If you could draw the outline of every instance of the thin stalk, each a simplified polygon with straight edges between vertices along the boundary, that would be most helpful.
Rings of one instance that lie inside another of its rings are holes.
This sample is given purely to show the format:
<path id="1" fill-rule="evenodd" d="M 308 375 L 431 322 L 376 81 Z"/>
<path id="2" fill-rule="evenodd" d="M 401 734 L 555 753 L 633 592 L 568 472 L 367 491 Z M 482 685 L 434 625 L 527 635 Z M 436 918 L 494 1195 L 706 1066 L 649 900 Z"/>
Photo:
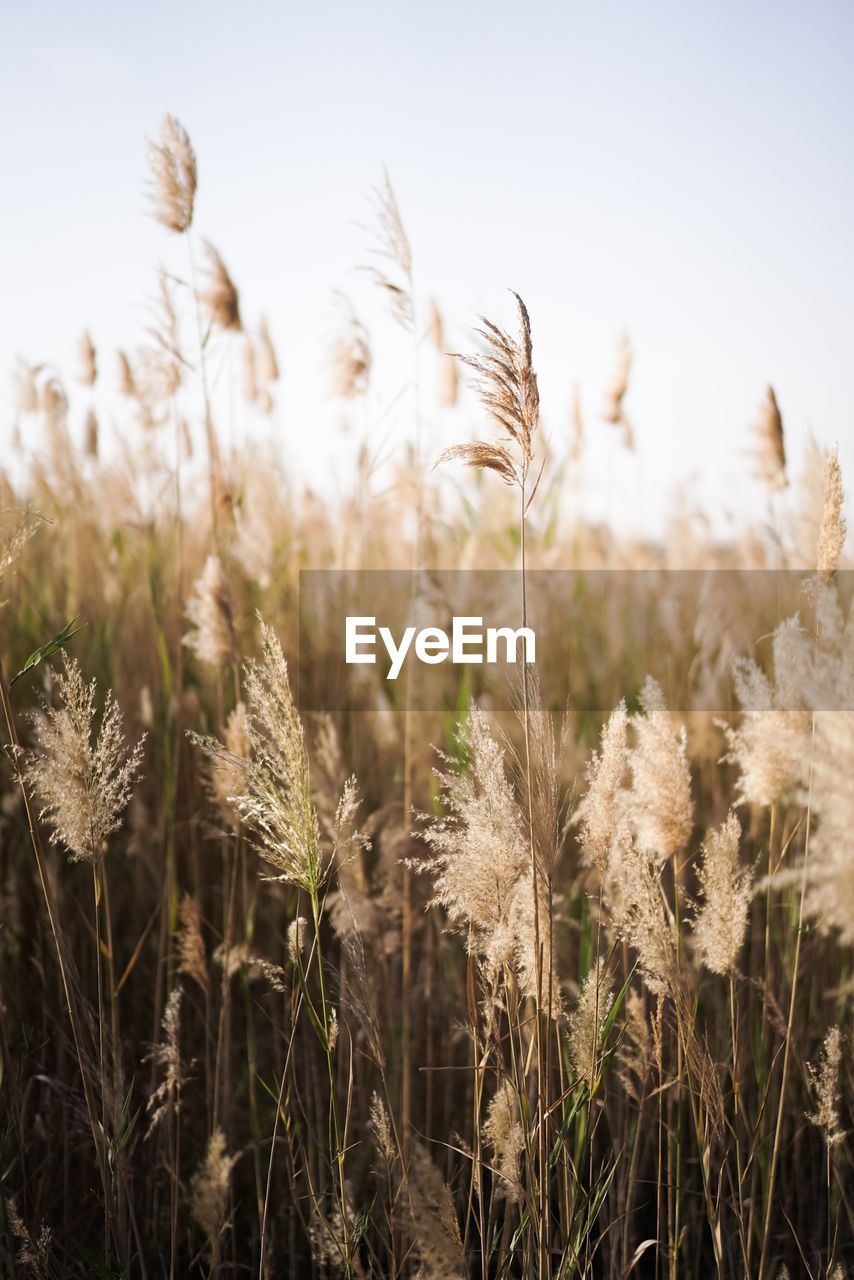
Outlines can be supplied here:
<path id="1" fill-rule="evenodd" d="M 527 665 L 522 664 L 523 719 L 528 820 L 529 854 L 532 871 L 536 989 L 535 1042 L 537 1064 L 537 1108 L 539 1187 L 539 1264 L 541 1280 L 547 1280 L 551 1275 L 551 1255 L 549 1246 L 550 1188 L 548 1150 L 546 1135 L 546 1120 L 547 1104 L 543 1066 L 541 1025 L 542 1021 L 543 969 L 539 903 L 539 879 L 533 831 L 533 788 L 531 768 L 529 695 Z M 527 462 L 525 462 L 520 483 L 520 561 L 522 626 L 527 628 L 526 494 Z"/>
<path id="2" fill-rule="evenodd" d="M 682 994 L 678 988 L 673 992 L 678 1036 L 683 1042 L 683 1057 L 688 1087 L 688 1094 L 700 1160 L 705 1205 L 712 1241 L 718 1280 L 723 1280 L 723 1260 L 719 1218 L 712 1195 L 709 1163 L 706 1158 L 706 1136 L 702 1105 L 702 1097 L 699 1093 L 695 1094 L 695 1086 L 692 1077 L 689 1051 L 690 1037 L 693 1033 L 693 1027 L 684 1025 L 684 1010 L 680 1008 L 682 1001 Z"/>
<path id="3" fill-rule="evenodd" d="M 265 1244 L 274 1159 L 279 1120 L 281 1115 L 285 1084 L 293 1051 L 295 1040 L 295 1032 L 303 1002 L 303 994 L 301 989 L 296 992 L 292 1020 L 292 1033 L 289 1040 L 281 1075 L 271 1140 L 261 1223 L 261 1233 L 259 1251 L 259 1267 L 258 1274 L 259 1280 L 264 1280 Z"/>
<path id="4" fill-rule="evenodd" d="M 815 712 L 812 716 L 811 747 L 805 834 L 805 845 L 801 881 L 795 949 L 789 1005 L 786 1028 L 783 1063 L 770 1167 L 758 1280 L 765 1280 L 767 1264 L 777 1167 L 781 1142 L 785 1096 L 790 1062 L 792 1034 L 799 974 L 808 863 L 810 847 L 812 779 L 813 775 L 813 753 L 815 733 Z"/>
<path id="5" fill-rule="evenodd" d="M 346 1274 L 349 1280 L 353 1275 L 350 1234 L 344 1170 L 344 1151 L 342 1141 L 342 1132 L 335 1090 L 334 1056 L 330 1041 L 330 1023 L 325 983 L 323 958 L 320 934 L 320 906 L 317 890 L 313 888 L 310 894 L 314 929 L 321 1007 L 321 1023 L 324 1034 L 324 1049 L 326 1058 L 330 1093 L 330 1112 L 332 1123 L 332 1136 L 335 1148 L 334 1163 L 337 1168 L 337 1192 L 344 1234 L 343 1249 Z"/>
<path id="6" fill-rule="evenodd" d="M 731 967 L 729 975 L 729 1002 L 732 1056 L 732 1080 L 734 1115 L 733 1124 L 735 1146 L 737 1181 L 737 1193 L 739 1217 L 739 1238 L 746 1271 L 748 1266 L 747 1246 L 744 1227 L 743 1170 L 741 1148 L 741 1084 L 739 1068 L 739 1053 L 738 1020 L 736 1007 L 734 971 Z"/>
<path id="7" fill-rule="evenodd" d="M 190 233 L 189 228 L 184 232 L 188 256 L 191 292 L 193 298 L 199 355 L 199 368 L 203 397 L 204 418 L 208 456 L 211 521 L 212 535 L 215 541 L 218 529 L 218 482 L 220 478 L 222 464 L 211 415 L 205 354 L 205 344 Z"/>
<path id="8" fill-rule="evenodd" d="M 107 1092 L 105 1058 L 105 1038 L 103 1000 L 103 980 L 102 973 L 100 915 L 100 889 L 98 871 L 98 864 L 93 858 L 92 865 L 93 903 L 95 935 L 98 1026 L 99 1070 L 101 1098 L 101 1125 L 105 1143 L 108 1131 L 107 1118 Z M 108 1238 L 109 1225 L 107 1207 L 105 1202 L 105 1238 Z"/>
<path id="9" fill-rule="evenodd" d="M 411 1033 L 411 1018 L 410 999 L 413 929 L 411 872 L 407 864 L 402 867 L 401 960 L 401 1122 L 404 1147 L 404 1164 L 408 1147 L 411 1115 Z M 423 487 L 421 461 L 421 430 L 419 348 L 414 284 L 410 281 L 412 312 L 414 415 L 415 432 L 413 466 L 415 481 L 415 518 L 410 569 L 410 604 L 414 607 L 417 577 L 420 566 L 423 513 Z M 409 832 L 413 810 L 414 790 L 414 721 L 413 712 L 415 668 L 411 666 L 407 672 L 405 694 L 403 755 L 403 814 L 405 831 Z"/>
<path id="10" fill-rule="evenodd" d="M 771 989 L 771 898 L 772 876 L 774 869 L 774 844 L 777 814 L 777 801 L 771 804 L 766 875 L 762 1006 L 761 1019 L 761 1045 L 764 1059 L 771 1047 L 769 1040 L 770 1020 L 768 1016 L 768 994 Z M 747 1236 L 748 1266 L 751 1262 L 754 1243 L 754 1218 L 758 1211 L 757 1183 L 760 1177 L 760 1166 L 753 1150 L 749 1162 L 751 1169 Z M 759 1131 L 753 1139 L 764 1146 L 768 1137 L 768 1110 L 763 1101 L 759 1119 Z M 770 1085 L 771 1063 L 763 1086 L 766 1091 Z M 786 848 L 784 839 L 782 847 Z"/>

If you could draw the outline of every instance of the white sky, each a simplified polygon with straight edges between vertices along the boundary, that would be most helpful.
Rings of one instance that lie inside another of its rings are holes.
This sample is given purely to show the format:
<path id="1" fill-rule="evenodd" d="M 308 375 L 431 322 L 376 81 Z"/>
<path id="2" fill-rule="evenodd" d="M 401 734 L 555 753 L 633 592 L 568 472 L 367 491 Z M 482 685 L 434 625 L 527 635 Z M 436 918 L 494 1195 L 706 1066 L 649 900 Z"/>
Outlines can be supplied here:
<path id="1" fill-rule="evenodd" d="M 510 322 L 508 286 L 519 290 L 530 309 L 546 422 L 556 440 L 567 431 L 567 405 L 576 380 L 596 445 L 587 470 L 590 493 L 651 520 L 681 478 L 715 510 L 764 508 L 761 490 L 744 479 L 746 429 L 769 380 L 783 407 L 795 469 L 808 425 L 825 445 L 839 442 L 847 476 L 854 478 L 854 415 L 849 384 L 854 342 L 854 75 L 854 7 L 846 0 L 635 3 L 630 0 L 437 3 L 265 3 L 12 3 L 0 7 L 0 373 L 19 354 L 71 368 L 77 336 L 88 325 L 109 368 L 109 348 L 139 342 L 158 261 L 184 269 L 178 246 L 146 216 L 144 137 L 153 136 L 166 109 L 187 125 L 199 158 L 198 230 L 216 243 L 238 283 L 247 320 L 266 310 L 284 365 L 281 438 L 301 471 L 316 481 L 328 473 L 338 413 L 323 400 L 322 357 L 334 287 L 365 297 L 366 284 L 352 269 L 366 257 L 367 195 L 388 166 L 413 246 L 420 290 L 438 297 L 453 349 L 468 345 L 467 328 L 480 312 Z M 624 325 L 637 352 L 628 406 L 639 440 L 639 460 L 629 464 L 596 414 Z M 386 365 L 380 388 L 388 397 L 409 373 Z M 468 400 L 461 432 L 473 431 L 477 412 Z M 373 315 L 374 342 L 387 342 L 382 319 Z"/>

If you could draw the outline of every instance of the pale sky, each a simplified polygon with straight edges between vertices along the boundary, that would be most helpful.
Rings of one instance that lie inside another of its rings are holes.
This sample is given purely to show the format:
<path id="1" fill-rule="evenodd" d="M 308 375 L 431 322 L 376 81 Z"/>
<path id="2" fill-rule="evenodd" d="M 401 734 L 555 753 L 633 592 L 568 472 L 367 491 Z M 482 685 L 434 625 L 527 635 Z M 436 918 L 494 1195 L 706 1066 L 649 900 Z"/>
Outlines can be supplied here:
<path id="1" fill-rule="evenodd" d="M 365 298 L 368 285 L 352 268 L 365 260 L 369 192 L 388 167 L 413 247 L 419 291 L 436 296 L 447 318 L 448 342 L 459 350 L 479 312 L 510 323 L 509 286 L 523 294 L 531 314 L 546 424 L 556 442 L 568 433 L 567 408 L 576 381 L 595 445 L 587 468 L 590 491 L 633 510 L 642 483 L 644 519 L 664 504 L 681 478 L 714 509 L 764 507 L 761 488 L 746 479 L 745 435 L 768 381 L 774 384 L 784 414 L 795 473 L 808 426 L 824 444 L 839 443 L 847 476 L 854 477 L 854 413 L 848 381 L 854 358 L 854 75 L 854 7 L 845 0 L 722 2 L 460 3 L 174 3 L 4 2 L 0 8 L 0 162 L 4 189 L 0 222 L 0 373 L 18 354 L 72 368 L 76 338 L 88 325 L 111 372 L 110 348 L 138 343 L 158 262 L 184 269 L 178 246 L 147 216 L 145 144 L 168 109 L 187 126 L 199 158 L 198 231 L 215 242 L 238 283 L 247 320 L 267 312 L 285 373 L 279 429 L 299 470 L 313 479 L 328 473 L 338 414 L 325 399 L 321 366 L 333 288 Z M 597 414 L 622 328 L 629 330 L 636 357 L 627 405 L 639 440 L 638 462 L 628 462 Z M 381 375 L 381 398 L 409 375 L 388 361 Z M 464 436 L 474 430 L 478 412 L 470 399 L 460 414 Z M 386 322 L 369 313 L 375 344 L 386 344 Z M 5 435 L 10 414 L 5 386 L 0 401 Z"/>

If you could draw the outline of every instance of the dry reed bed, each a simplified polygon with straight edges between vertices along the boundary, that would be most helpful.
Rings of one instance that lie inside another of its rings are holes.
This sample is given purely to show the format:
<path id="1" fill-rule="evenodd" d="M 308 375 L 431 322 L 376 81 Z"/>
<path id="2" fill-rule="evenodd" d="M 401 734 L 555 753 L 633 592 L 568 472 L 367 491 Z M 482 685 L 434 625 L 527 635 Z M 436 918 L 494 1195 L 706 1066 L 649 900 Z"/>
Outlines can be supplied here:
<path id="1" fill-rule="evenodd" d="M 438 459 L 481 468 L 467 516 L 437 500 L 419 390 L 431 348 L 441 404 L 457 399 L 457 365 L 445 355 L 441 316 L 416 293 L 412 251 L 388 180 L 377 192 L 377 247 L 368 278 L 413 346 L 412 427 L 388 484 L 364 451 L 352 495 L 336 508 L 294 490 L 279 458 L 240 459 L 221 448 L 211 396 L 211 362 L 241 358 L 247 404 L 270 411 L 280 371 L 266 323 L 246 329 L 237 288 L 216 248 L 194 241 L 197 165 L 187 133 L 168 116 L 150 152 L 153 208 L 186 265 L 158 279 L 157 309 L 141 350 L 119 360 L 128 444 L 103 462 L 95 395 L 104 375 L 90 335 L 80 345 L 84 448 L 71 443 L 69 394 L 54 370 L 19 366 L 21 424 L 46 433 L 23 481 L 4 480 L 2 692 L 7 763 L 2 802 L 2 1173 L 0 1235 L 5 1275 L 514 1276 L 844 1276 L 852 1263 L 849 1128 L 854 738 L 854 656 L 838 455 L 812 449 L 796 514 L 767 534 L 722 549 L 690 521 L 664 546 L 630 545 L 563 515 L 583 454 L 579 415 L 568 461 L 550 456 L 542 438 L 530 319 L 520 298 L 509 330 L 484 321 L 469 366 L 489 429 Z M 595 706 L 594 656 L 619 632 L 623 684 L 603 725 L 585 713 L 560 724 L 542 690 L 567 691 L 560 672 L 520 671 L 513 715 L 491 716 L 450 679 L 445 714 L 419 713 L 409 679 L 392 692 L 377 679 L 373 711 L 300 719 L 289 685 L 299 567 L 516 568 L 521 620 L 534 567 L 670 568 L 688 546 L 693 568 L 809 566 L 797 614 L 785 619 L 761 593 L 728 599 L 708 588 L 691 621 L 666 606 L 634 643 L 630 602 L 588 604 L 579 616 L 591 668 L 575 695 Z M 334 394 L 358 400 L 371 381 L 371 338 L 348 301 L 329 357 Z M 697 695 L 731 707 L 726 724 L 696 712 L 684 727 L 648 666 L 664 645 Z M 770 490 L 788 482 L 782 416 L 771 390 L 757 428 L 757 463 Z M 627 411 L 631 350 L 626 338 L 602 416 L 632 446 Z M 75 616 L 86 628 L 11 682 L 30 654 Z M 202 471 L 187 458 L 202 441 Z"/>

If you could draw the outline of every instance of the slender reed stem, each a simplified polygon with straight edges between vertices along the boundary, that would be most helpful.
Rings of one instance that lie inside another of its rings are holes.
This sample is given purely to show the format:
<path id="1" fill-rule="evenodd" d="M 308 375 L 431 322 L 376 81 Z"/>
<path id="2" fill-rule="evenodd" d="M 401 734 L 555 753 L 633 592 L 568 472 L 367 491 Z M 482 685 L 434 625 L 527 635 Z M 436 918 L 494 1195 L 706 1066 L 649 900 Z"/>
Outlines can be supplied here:
<path id="1" fill-rule="evenodd" d="M 522 670 L 523 721 L 525 753 L 525 777 L 527 797 L 529 854 L 532 873 L 534 924 L 536 1006 L 535 1017 L 535 1039 L 537 1086 L 538 1179 L 539 1205 L 539 1264 L 541 1280 L 546 1280 L 551 1275 L 550 1228 L 550 1172 L 546 1126 L 548 1103 L 542 1049 L 543 952 L 541 940 L 539 867 L 534 843 L 533 820 L 533 783 L 531 765 L 529 690 L 527 666 L 523 661 Z M 520 511 L 519 518 L 522 627 L 527 627 L 526 497 L 527 460 L 523 467 L 520 485 Z"/>
<path id="2" fill-rule="evenodd" d="M 787 1087 L 799 973 L 810 845 L 812 784 L 813 780 L 813 757 L 815 734 L 815 713 L 813 712 L 811 724 L 811 746 L 806 815 L 805 844 L 801 878 L 795 947 L 785 1039 L 782 1071 L 770 1167 L 758 1280 L 765 1280 L 776 1182 L 776 1175 L 782 1135 L 785 1096 Z"/>

